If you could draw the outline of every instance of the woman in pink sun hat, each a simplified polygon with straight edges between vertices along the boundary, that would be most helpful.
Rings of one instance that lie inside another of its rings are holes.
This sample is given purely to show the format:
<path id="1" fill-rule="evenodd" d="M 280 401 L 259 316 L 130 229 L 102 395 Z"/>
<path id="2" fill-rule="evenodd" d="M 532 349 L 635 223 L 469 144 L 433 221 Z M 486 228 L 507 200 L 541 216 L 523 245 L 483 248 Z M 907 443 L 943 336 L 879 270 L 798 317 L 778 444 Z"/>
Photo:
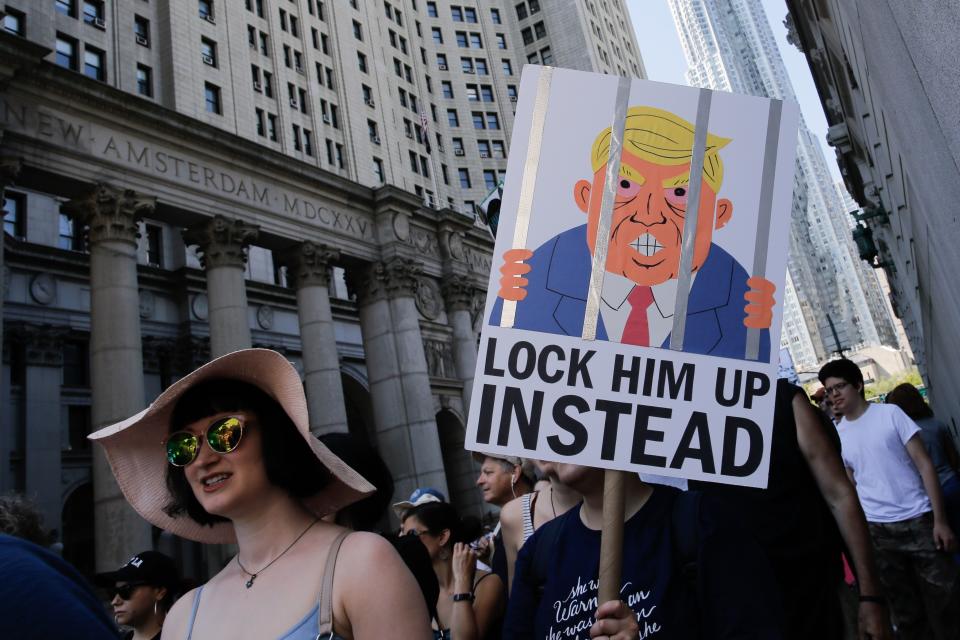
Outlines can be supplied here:
<path id="1" fill-rule="evenodd" d="M 125 499 L 150 523 L 187 539 L 209 543 L 237 543 L 238 552 L 211 581 L 180 598 L 165 621 L 162 637 L 178 639 L 237 638 L 295 640 L 336 638 L 361 640 L 390 637 L 429 638 L 431 633 L 426 608 L 414 579 L 389 543 L 375 534 L 354 533 L 320 519 L 369 494 L 374 488 L 310 434 L 303 387 L 295 368 L 278 353 L 258 348 L 231 353 L 207 364 L 172 385 L 143 412 L 89 436 L 102 445 Z"/>

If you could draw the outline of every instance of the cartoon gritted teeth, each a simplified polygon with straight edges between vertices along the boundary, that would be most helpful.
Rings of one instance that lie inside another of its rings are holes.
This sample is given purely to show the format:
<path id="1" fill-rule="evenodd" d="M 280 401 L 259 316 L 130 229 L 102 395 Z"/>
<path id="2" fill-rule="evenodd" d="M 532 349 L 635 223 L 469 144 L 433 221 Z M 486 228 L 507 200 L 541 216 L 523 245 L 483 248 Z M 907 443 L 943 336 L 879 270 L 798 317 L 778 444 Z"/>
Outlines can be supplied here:
<path id="1" fill-rule="evenodd" d="M 636 239 L 628 245 L 638 253 L 646 257 L 651 257 L 665 247 L 652 235 L 648 231 Z"/>

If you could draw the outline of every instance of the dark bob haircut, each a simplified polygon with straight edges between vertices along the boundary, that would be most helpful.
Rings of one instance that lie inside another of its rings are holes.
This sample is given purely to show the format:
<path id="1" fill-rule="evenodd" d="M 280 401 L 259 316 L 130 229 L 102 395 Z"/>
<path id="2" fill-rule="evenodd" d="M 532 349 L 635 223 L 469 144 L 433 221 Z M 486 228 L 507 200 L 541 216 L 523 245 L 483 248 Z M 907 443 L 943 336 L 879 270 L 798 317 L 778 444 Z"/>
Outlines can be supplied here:
<path id="1" fill-rule="evenodd" d="M 889 392 L 885 399 L 885 404 L 894 404 L 904 411 L 910 418 L 915 420 L 934 416 L 933 412 L 917 388 L 908 383 L 902 383 Z"/>
<path id="2" fill-rule="evenodd" d="M 410 517 L 414 517 L 425 526 L 429 533 L 438 536 L 445 530 L 450 530 L 450 537 L 447 546 L 451 547 L 456 543 L 468 543 L 478 538 L 482 533 L 482 528 L 480 520 L 474 517 L 468 517 L 461 519 L 455 507 L 448 503 L 430 502 L 410 509 L 404 516 L 404 521 Z"/>
<path id="3" fill-rule="evenodd" d="M 859 368 L 853 361 L 845 358 L 828 362 L 819 370 L 818 377 L 821 384 L 825 384 L 826 379 L 832 377 L 840 378 L 855 387 L 859 387 L 859 392 L 862 398 L 865 395 L 863 374 Z"/>
<path id="4" fill-rule="evenodd" d="M 246 411 L 254 415 L 260 428 L 262 448 L 261 452 L 268 480 L 295 498 L 304 498 L 319 492 L 330 480 L 329 472 L 316 457 L 291 420 L 278 403 L 257 387 L 237 380 L 218 379 L 203 382 L 186 391 L 178 401 L 172 413 L 170 424 L 170 433 L 182 430 L 189 424 L 218 413 Z M 199 524 L 211 526 L 228 519 L 207 512 L 197 500 L 185 476 L 184 469 L 168 465 L 166 483 L 172 499 L 163 510 L 171 517 L 188 516 Z"/>

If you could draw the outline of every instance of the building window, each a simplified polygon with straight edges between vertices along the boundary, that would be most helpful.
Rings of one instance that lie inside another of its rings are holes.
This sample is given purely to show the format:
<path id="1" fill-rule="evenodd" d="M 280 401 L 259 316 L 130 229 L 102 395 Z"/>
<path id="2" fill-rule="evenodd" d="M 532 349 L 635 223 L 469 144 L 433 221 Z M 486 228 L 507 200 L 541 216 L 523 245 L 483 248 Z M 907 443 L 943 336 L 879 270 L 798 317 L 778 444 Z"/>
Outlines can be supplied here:
<path id="1" fill-rule="evenodd" d="M 507 49 L 507 46 L 505 36 L 502 34 L 496 34 L 497 45 L 499 49 Z"/>
<path id="2" fill-rule="evenodd" d="M 489 112 L 486 114 L 487 126 L 488 129 L 499 129 L 500 127 L 498 115 L 495 113 Z"/>
<path id="3" fill-rule="evenodd" d="M 213 7 L 213 0 L 198 0 L 198 13 L 199 17 L 212 22 L 214 18 Z"/>
<path id="4" fill-rule="evenodd" d="M 436 57 L 439 70 L 444 70 L 444 71 L 448 69 L 447 63 L 447 59 L 446 54 L 438 53 Z"/>
<path id="5" fill-rule="evenodd" d="M 492 143 L 493 151 L 496 156 L 502 158 L 506 158 L 505 146 L 502 141 L 494 140 Z"/>
<path id="6" fill-rule="evenodd" d="M 301 151 L 302 147 L 301 148 L 300 128 L 298 125 L 294 124 L 292 125 L 293 141 L 294 150 Z"/>
<path id="7" fill-rule="evenodd" d="M 494 170 L 484 170 L 483 173 L 485 185 L 488 190 L 492 191 L 497 188 L 497 172 Z"/>
<path id="8" fill-rule="evenodd" d="M 552 53 L 549 47 L 540 50 L 540 56 L 541 60 L 544 65 L 549 65 L 553 63 Z"/>
<path id="9" fill-rule="evenodd" d="M 468 8 L 464 8 L 464 18 L 467 23 L 477 23 L 477 16 L 476 9 L 467 7 Z"/>
<path id="10" fill-rule="evenodd" d="M 23 37 L 26 33 L 25 24 L 26 19 L 24 14 L 7 8 L 6 13 L 3 18 L 3 26 L 5 30 L 14 35 Z"/>
<path id="11" fill-rule="evenodd" d="M 433 42 L 436 44 L 443 44 L 443 39 L 442 32 L 441 28 L 437 27 L 432 27 L 431 31 Z"/>
<path id="12" fill-rule="evenodd" d="M 469 171 L 467 168 L 460 167 L 462 168 L 458 168 L 458 172 L 459 180 L 461 188 L 468 189 L 472 187 L 471 182 Z"/>
<path id="13" fill-rule="evenodd" d="M 104 5 L 102 0 L 83 0 L 83 19 L 84 23 L 96 26 L 102 29 L 104 26 Z"/>
<path id="14" fill-rule="evenodd" d="M 260 50 L 261 54 L 269 57 L 270 54 L 269 49 L 269 44 L 268 35 L 261 31 L 259 34 Z"/>
<path id="15" fill-rule="evenodd" d="M 464 73 L 470 74 L 474 74 L 473 60 L 470 58 L 461 58 L 461 66 Z"/>
<path id="16" fill-rule="evenodd" d="M 56 56 L 55 60 L 56 64 L 62 67 L 73 70 L 77 70 L 77 41 L 61 34 L 58 34 L 56 38 Z"/>
<path id="17" fill-rule="evenodd" d="M 90 380 L 89 371 L 89 351 L 87 342 L 78 340 L 66 340 L 63 345 L 63 355 L 62 382 L 63 386 L 79 388 L 89 387 Z"/>
<path id="18" fill-rule="evenodd" d="M 528 17 L 527 7 L 525 3 L 521 3 L 516 5 L 516 11 L 518 20 L 522 20 Z"/>
<path id="19" fill-rule="evenodd" d="M 540 11 L 539 0 L 529 0 L 528 5 L 529 5 L 530 13 L 531 15 L 536 13 Z"/>
<path id="20" fill-rule="evenodd" d="M 59 227 L 58 246 L 62 249 L 76 251 L 82 251 L 84 250 L 82 233 L 77 233 L 77 226 L 73 220 L 65 214 L 59 214 Z"/>
<path id="21" fill-rule="evenodd" d="M 452 127 L 459 127 L 459 123 L 458 114 L 456 109 L 448 109 L 447 112 L 448 125 Z"/>
<path id="22" fill-rule="evenodd" d="M 485 125 L 484 114 L 481 112 L 472 112 L 472 118 L 473 124 L 475 129 L 484 129 Z"/>
<path id="23" fill-rule="evenodd" d="M 367 60 L 366 56 L 362 53 L 358 51 L 357 57 L 358 55 L 358 66 L 360 71 L 364 73 L 368 73 L 368 69 Z"/>
<path id="24" fill-rule="evenodd" d="M 215 67 L 217 66 L 217 43 L 207 38 L 201 38 L 201 58 L 205 64 Z"/>
<path id="25" fill-rule="evenodd" d="M 483 47 L 482 43 L 482 39 L 479 33 L 469 33 L 470 41 L 470 46 L 474 48 L 481 48 Z"/>
<path id="26" fill-rule="evenodd" d="M 96 80 L 103 81 L 106 79 L 105 65 L 105 53 L 88 45 L 85 49 L 84 56 L 84 65 L 83 74 Z"/>
<path id="27" fill-rule="evenodd" d="M 494 102 L 493 90 L 491 85 L 481 85 L 480 90 L 480 97 L 482 101 L 487 102 Z"/>
<path id="28" fill-rule="evenodd" d="M 458 31 L 457 30 L 456 34 L 456 39 L 458 47 L 466 48 L 469 46 L 468 43 L 467 36 L 466 32 Z"/>
<path id="29" fill-rule="evenodd" d="M 454 95 L 452 87 L 452 83 L 449 81 L 441 81 L 441 85 L 442 93 L 443 97 L 449 99 L 453 99 Z"/>
<path id="30" fill-rule="evenodd" d="M 222 114 L 221 89 L 217 86 L 210 83 L 205 83 L 205 108 L 208 113 Z"/>
<path id="31" fill-rule="evenodd" d="M 139 45 L 149 47 L 150 45 L 150 25 L 149 20 L 139 15 L 135 15 L 134 20 L 134 32 L 136 41 Z"/>
<path id="32" fill-rule="evenodd" d="M 534 42 L 533 32 L 531 27 L 526 27 L 521 30 L 521 34 L 524 45 L 528 45 Z"/>
<path id="33" fill-rule="evenodd" d="M 269 98 L 273 98 L 273 90 L 272 73 L 265 71 L 263 73 L 263 91 L 265 96 Z"/>
<path id="34" fill-rule="evenodd" d="M 493 24 L 502 24 L 501 15 L 499 9 L 495 8 L 491 8 L 490 13 L 491 11 L 491 20 Z"/>
<path id="35" fill-rule="evenodd" d="M 304 153 L 308 156 L 312 157 L 314 154 L 314 148 L 312 134 L 311 130 L 303 129 L 303 141 Z"/>
<path id="36" fill-rule="evenodd" d="M 156 225 L 146 224 L 145 226 L 146 232 L 147 264 L 155 267 L 162 268 L 163 264 L 162 247 L 162 227 Z"/>
<path id="37" fill-rule="evenodd" d="M 137 92 L 141 95 L 148 97 L 153 97 L 152 78 L 152 70 L 147 66 L 138 63 L 136 71 Z"/>
<path id="38" fill-rule="evenodd" d="M 353 33 L 354 37 L 359 41 L 363 41 L 362 26 L 357 20 L 352 21 Z"/>
<path id="39" fill-rule="evenodd" d="M 270 140 L 275 142 L 278 141 L 277 130 L 277 116 L 274 114 L 267 114 L 267 133 Z"/>
<path id="40" fill-rule="evenodd" d="M 479 75 L 488 75 L 488 70 L 487 63 L 485 59 L 481 59 L 477 58 L 479 59 L 475 59 L 476 73 Z"/>
<path id="41" fill-rule="evenodd" d="M 76 0 L 55 0 L 55 7 L 57 12 L 74 18 L 76 17 Z"/>
<path id="42" fill-rule="evenodd" d="M 546 34 L 545 26 L 543 21 L 538 21 L 540 22 L 535 23 L 534 28 L 535 35 L 537 39 L 545 38 Z"/>
<path id="43" fill-rule="evenodd" d="M 263 137 L 266 135 L 266 121 L 264 109 L 256 108 L 255 107 L 256 129 L 257 135 Z"/>
<path id="44" fill-rule="evenodd" d="M 373 160 L 373 171 L 376 178 L 378 184 L 385 184 L 385 179 L 384 164 L 382 160 L 378 158 L 374 157 Z"/>
<path id="45" fill-rule="evenodd" d="M 513 75 L 512 66 L 511 61 L 507 59 L 502 59 L 502 67 L 504 75 L 508 76 Z"/>
<path id="46" fill-rule="evenodd" d="M 26 199 L 24 195 L 19 193 L 15 193 L 8 190 L 5 195 L 3 204 L 4 220 L 4 232 L 22 241 L 25 237 L 26 219 Z"/>
<path id="47" fill-rule="evenodd" d="M 428 17 L 437 18 L 438 16 L 437 6 L 436 2 L 430 1 L 426 3 L 427 13 Z"/>

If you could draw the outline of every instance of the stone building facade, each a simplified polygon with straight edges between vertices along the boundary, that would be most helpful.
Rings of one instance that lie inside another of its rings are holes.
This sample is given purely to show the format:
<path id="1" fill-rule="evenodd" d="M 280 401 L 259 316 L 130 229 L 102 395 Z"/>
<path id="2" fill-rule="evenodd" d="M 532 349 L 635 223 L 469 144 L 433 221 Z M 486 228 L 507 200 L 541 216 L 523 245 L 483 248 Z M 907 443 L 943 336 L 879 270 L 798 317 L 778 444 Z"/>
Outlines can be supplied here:
<path id="1" fill-rule="evenodd" d="M 85 570 L 117 566 L 135 551 L 154 546 L 174 551 L 199 573 L 204 569 L 199 550 L 151 529 L 126 507 L 98 450 L 90 449 L 86 433 L 139 411 L 177 378 L 216 356 L 251 345 L 283 352 L 302 371 L 315 433 L 349 430 L 377 448 L 393 472 L 399 497 L 424 484 L 440 488 L 466 513 L 481 515 L 487 510 L 474 486 L 476 466 L 462 447 L 492 245 L 490 233 L 475 217 L 474 206 L 500 182 L 505 168 L 522 65 L 530 60 L 516 3 L 497 0 L 471 6 L 447 0 L 285 0 L 126 2 L 114 0 L 0 1 L 0 173 L 6 230 L 0 252 L 4 286 L 2 299 L 3 375 L 0 385 L 0 490 L 24 491 L 38 501 L 67 558 Z M 596 57 L 566 57 L 565 48 L 581 46 L 563 29 L 537 34 L 567 67 L 641 75 L 643 70 L 623 0 L 603 0 L 570 7 L 579 29 L 594 25 Z M 531 18 L 548 14 L 528 0 L 524 9 Z"/>
<path id="2" fill-rule="evenodd" d="M 5 244 L 4 352 L 0 483 L 4 489 L 22 490 L 35 497 L 65 544 L 65 555 L 87 569 L 91 541 L 100 567 L 116 566 L 134 551 L 154 545 L 150 529 L 126 507 L 101 456 L 84 439 L 88 431 L 136 413 L 170 383 L 212 357 L 243 347 L 264 346 L 283 351 L 303 372 L 315 432 L 351 430 L 376 446 L 394 473 L 398 496 L 424 484 L 449 492 L 465 510 L 479 509 L 470 459 L 462 449 L 463 429 L 475 361 L 476 329 L 490 265 L 491 237 L 470 218 L 450 209 L 424 208 L 420 199 L 391 185 L 373 189 L 318 168 L 292 165 L 284 155 L 42 61 L 41 48 L 3 36 L 0 120 L 6 198 L 15 210 Z"/>
<path id="3" fill-rule="evenodd" d="M 960 374 L 960 336 L 955 325 L 960 314 L 960 292 L 955 275 L 960 269 L 960 224 L 954 210 L 960 198 L 960 126 L 960 104 L 956 99 L 960 78 L 957 66 L 949 63 L 960 50 L 954 33 L 960 22 L 960 6 L 950 2 L 886 3 L 828 0 L 788 0 L 790 38 L 807 58 L 829 124 L 828 141 L 835 149 L 845 187 L 864 211 L 858 213 L 860 254 L 874 268 L 886 271 L 893 311 L 901 320 L 936 414 L 956 430 L 960 425 L 960 397 L 955 391 Z"/>

